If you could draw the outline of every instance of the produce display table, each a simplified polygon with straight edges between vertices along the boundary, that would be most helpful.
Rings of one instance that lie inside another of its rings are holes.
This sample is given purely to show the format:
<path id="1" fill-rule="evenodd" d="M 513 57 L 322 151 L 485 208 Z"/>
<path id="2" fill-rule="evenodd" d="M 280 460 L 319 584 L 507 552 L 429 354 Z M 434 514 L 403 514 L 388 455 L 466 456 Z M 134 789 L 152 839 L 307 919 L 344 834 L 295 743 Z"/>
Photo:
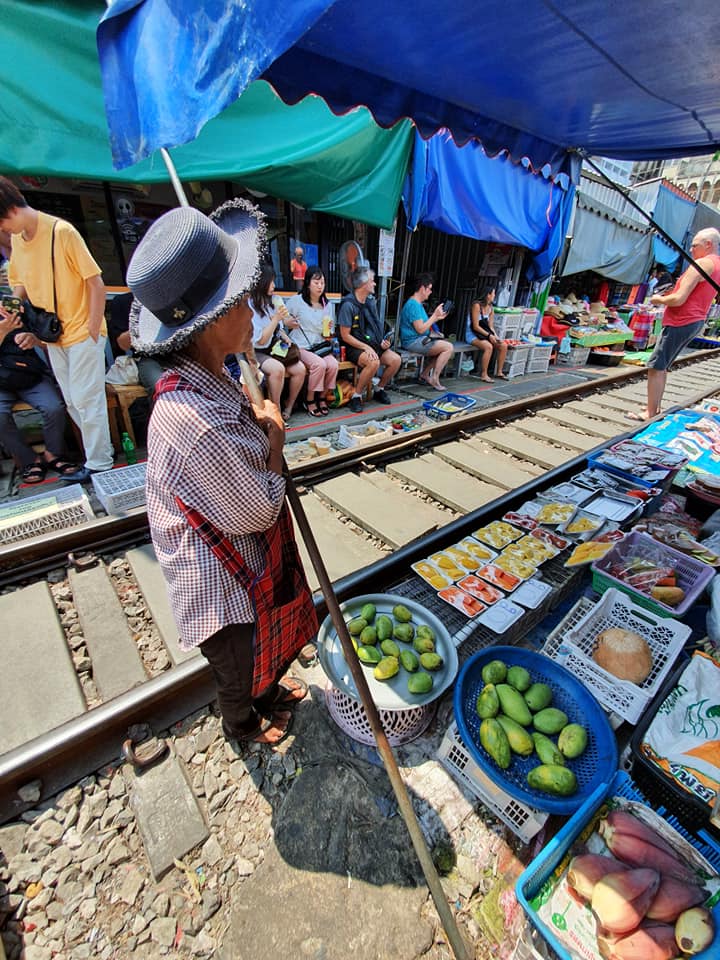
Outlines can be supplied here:
<path id="1" fill-rule="evenodd" d="M 624 327 L 616 330 L 609 330 L 593 332 L 589 329 L 585 328 L 587 332 L 582 328 L 576 328 L 570 331 L 571 340 L 573 344 L 583 347 L 589 347 L 604 346 L 618 343 L 622 343 L 633 338 L 633 332 L 628 328 Z"/>

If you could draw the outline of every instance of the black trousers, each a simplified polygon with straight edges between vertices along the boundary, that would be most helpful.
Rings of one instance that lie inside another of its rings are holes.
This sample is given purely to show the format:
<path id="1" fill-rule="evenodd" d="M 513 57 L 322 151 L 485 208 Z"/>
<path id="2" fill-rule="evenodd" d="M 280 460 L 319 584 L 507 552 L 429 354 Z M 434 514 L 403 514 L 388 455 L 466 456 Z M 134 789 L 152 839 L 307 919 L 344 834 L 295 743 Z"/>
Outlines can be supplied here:
<path id="1" fill-rule="evenodd" d="M 200 651 L 209 663 L 214 677 L 225 734 L 241 736 L 253 731 L 260 722 L 259 715 L 268 716 L 272 711 L 273 702 L 278 692 L 278 683 L 274 684 L 260 699 L 252 700 L 253 659 L 253 648 L 254 624 L 229 624 L 200 644 Z"/>

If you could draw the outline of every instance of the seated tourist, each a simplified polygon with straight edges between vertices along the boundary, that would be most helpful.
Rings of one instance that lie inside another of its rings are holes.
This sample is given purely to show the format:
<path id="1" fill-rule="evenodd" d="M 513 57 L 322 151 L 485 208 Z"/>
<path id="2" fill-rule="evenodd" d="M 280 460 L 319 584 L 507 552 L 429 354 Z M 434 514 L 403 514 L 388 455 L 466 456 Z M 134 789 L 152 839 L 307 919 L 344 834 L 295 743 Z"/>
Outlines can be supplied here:
<path id="1" fill-rule="evenodd" d="M 440 376 L 453 354 L 453 344 L 437 332 L 437 323 L 446 317 L 441 305 L 428 317 L 423 305 L 428 299 L 433 289 L 433 279 L 430 273 L 421 273 L 415 278 L 413 293 L 402 307 L 400 318 L 400 342 L 403 349 L 422 355 L 427 358 L 427 365 L 419 377 L 436 390 L 445 390 L 440 381 Z"/>

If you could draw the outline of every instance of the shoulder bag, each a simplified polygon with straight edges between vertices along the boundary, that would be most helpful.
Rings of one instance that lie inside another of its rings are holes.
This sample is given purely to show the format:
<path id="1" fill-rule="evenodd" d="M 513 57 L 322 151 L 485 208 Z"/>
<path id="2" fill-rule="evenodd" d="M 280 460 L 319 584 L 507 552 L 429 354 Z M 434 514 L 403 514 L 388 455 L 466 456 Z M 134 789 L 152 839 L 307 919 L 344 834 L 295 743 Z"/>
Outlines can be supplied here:
<path id="1" fill-rule="evenodd" d="M 296 344 L 292 342 L 289 343 L 278 337 L 275 340 L 270 350 L 270 356 L 280 362 L 286 367 L 291 366 L 300 361 L 300 351 Z"/>
<path id="2" fill-rule="evenodd" d="M 311 344 L 308 336 L 304 329 L 300 326 L 298 328 L 308 342 L 307 350 L 322 358 L 333 352 L 333 346 L 331 341 L 324 340 L 313 345 Z"/>
<path id="3" fill-rule="evenodd" d="M 0 345 L 0 390 L 18 391 L 32 388 L 40 382 L 47 368 L 34 349 L 24 350 L 18 347 L 14 343 L 8 346 L 4 344 Z"/>
<path id="4" fill-rule="evenodd" d="M 53 280 L 53 309 L 50 311 L 33 306 L 29 301 L 24 301 L 24 308 L 23 321 L 28 330 L 42 341 L 51 343 L 59 340 L 62 335 L 62 324 L 56 313 L 56 300 L 54 266 L 54 240 L 55 228 L 57 221 L 55 221 L 52 228 L 51 241 L 51 268 Z"/>

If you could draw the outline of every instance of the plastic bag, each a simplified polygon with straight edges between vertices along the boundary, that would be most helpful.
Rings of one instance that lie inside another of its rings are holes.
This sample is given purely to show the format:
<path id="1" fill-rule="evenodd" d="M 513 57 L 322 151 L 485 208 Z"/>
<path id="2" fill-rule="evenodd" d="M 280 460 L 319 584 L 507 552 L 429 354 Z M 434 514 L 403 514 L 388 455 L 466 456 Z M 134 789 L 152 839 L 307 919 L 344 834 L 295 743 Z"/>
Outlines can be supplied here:
<path id="1" fill-rule="evenodd" d="M 133 357 L 128 355 L 122 355 L 117 357 L 111 368 L 107 372 L 105 376 L 105 381 L 110 384 L 123 385 L 135 385 L 139 384 L 139 375 L 137 365 Z"/>

